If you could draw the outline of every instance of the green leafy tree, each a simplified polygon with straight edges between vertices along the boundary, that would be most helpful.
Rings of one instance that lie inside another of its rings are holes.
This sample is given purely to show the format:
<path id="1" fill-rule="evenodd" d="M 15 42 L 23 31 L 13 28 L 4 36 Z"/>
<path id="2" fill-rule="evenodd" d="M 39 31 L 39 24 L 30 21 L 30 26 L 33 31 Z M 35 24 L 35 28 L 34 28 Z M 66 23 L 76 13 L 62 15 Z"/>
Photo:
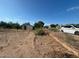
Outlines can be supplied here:
<path id="1" fill-rule="evenodd" d="M 56 28 L 56 25 L 55 24 L 51 24 L 50 27 L 52 28 Z"/>
<path id="2" fill-rule="evenodd" d="M 13 28 L 13 24 L 14 23 L 10 22 L 8 24 L 7 22 L 7 27 L 5 27 L 10 29 Z"/>
<path id="3" fill-rule="evenodd" d="M 0 24 L 0 28 L 4 28 L 13 29 L 20 29 L 21 28 L 20 24 L 16 23 L 8 22 L 8 23 L 1 21 Z"/>
<path id="4" fill-rule="evenodd" d="M 15 22 L 14 26 L 17 30 L 20 29 L 21 29 L 21 28 L 20 24 L 16 23 Z"/>
<path id="5" fill-rule="evenodd" d="M 2 21 L 0 23 L 0 27 L 2 28 L 6 28 L 7 27 L 7 23 Z"/>
<path id="6" fill-rule="evenodd" d="M 44 26 L 44 22 L 40 21 L 36 22 L 38 23 L 35 23 L 33 28 L 35 29 L 38 28 L 43 28 Z"/>

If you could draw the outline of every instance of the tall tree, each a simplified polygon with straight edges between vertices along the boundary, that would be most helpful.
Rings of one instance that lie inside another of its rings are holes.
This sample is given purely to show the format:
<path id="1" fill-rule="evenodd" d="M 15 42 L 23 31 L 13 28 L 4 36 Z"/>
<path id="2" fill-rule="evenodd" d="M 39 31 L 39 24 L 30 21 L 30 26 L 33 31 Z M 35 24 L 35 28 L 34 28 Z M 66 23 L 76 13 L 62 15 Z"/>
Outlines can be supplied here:
<path id="1" fill-rule="evenodd" d="M 50 27 L 52 28 L 56 28 L 57 25 L 53 24 L 51 24 Z"/>
<path id="2" fill-rule="evenodd" d="M 38 22 L 34 24 L 34 29 L 39 28 L 43 28 L 44 26 L 44 22 L 42 21 L 38 21 Z"/>

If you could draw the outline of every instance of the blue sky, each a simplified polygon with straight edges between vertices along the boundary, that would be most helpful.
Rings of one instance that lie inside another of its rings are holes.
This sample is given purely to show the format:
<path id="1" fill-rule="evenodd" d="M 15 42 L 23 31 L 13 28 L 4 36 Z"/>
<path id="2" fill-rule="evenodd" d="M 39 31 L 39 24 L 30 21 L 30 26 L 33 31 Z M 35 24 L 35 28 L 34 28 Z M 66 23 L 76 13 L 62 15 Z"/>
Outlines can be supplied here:
<path id="1" fill-rule="evenodd" d="M 22 23 L 29 22 L 32 24 L 40 20 L 44 21 L 46 24 L 53 24 L 51 23 L 58 24 L 56 23 L 60 24 L 75 23 L 79 23 L 79 0 L 0 0 L 0 21 L 3 21 L 1 20 L 8 22 L 12 21 L 13 22 L 18 22 L 22 24 Z"/>

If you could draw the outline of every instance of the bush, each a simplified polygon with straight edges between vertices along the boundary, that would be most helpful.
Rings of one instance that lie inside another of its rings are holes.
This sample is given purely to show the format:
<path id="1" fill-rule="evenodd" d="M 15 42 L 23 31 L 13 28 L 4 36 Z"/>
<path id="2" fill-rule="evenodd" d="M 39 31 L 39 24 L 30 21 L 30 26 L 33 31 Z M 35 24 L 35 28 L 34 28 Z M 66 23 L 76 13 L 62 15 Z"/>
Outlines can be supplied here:
<path id="1" fill-rule="evenodd" d="M 47 35 L 47 33 L 42 29 L 37 29 L 35 34 L 38 35 Z"/>
<path id="2" fill-rule="evenodd" d="M 38 21 L 38 22 L 34 24 L 33 29 L 36 30 L 34 29 L 39 29 L 44 27 L 44 22 L 40 21 Z"/>
<path id="3" fill-rule="evenodd" d="M 51 31 L 57 32 L 59 30 L 56 28 L 50 28 Z"/>

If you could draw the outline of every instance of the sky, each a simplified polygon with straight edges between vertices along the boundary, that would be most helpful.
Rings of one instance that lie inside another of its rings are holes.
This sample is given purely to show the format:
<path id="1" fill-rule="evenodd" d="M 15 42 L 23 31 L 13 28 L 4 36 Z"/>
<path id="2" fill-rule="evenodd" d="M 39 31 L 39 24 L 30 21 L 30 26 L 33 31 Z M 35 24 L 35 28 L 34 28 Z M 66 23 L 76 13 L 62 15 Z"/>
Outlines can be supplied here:
<path id="1" fill-rule="evenodd" d="M 31 22 L 29 23 L 34 24 L 36 22 L 41 20 L 42 21 L 47 25 L 50 24 L 64 24 L 75 23 L 79 23 L 79 0 L 0 0 L 0 21 L 11 22 L 9 21 L 16 22 L 17 22 L 21 24 L 27 22 Z"/>

